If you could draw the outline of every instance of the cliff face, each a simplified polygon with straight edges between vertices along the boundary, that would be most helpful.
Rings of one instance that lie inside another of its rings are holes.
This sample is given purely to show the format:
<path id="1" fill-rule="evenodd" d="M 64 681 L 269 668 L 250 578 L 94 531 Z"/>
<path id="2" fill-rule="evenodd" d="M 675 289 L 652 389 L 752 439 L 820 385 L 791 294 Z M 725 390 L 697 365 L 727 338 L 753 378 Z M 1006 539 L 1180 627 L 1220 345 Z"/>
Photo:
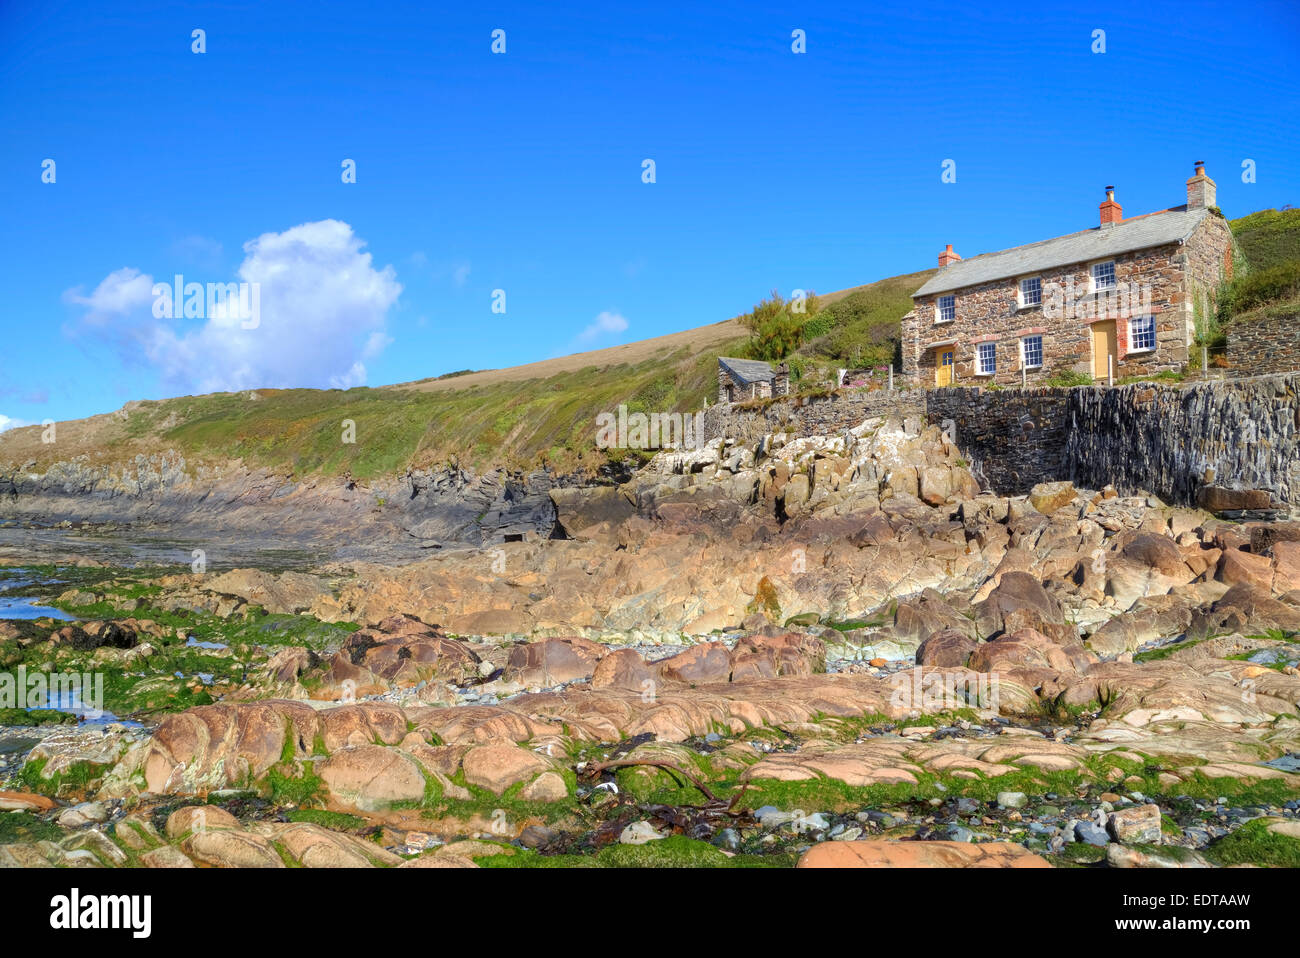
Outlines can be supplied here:
<path id="1" fill-rule="evenodd" d="M 90 465 L 82 461 L 57 462 L 41 474 L 13 468 L 0 473 L 0 517 L 37 526 L 114 523 L 144 534 L 155 531 L 177 540 L 264 540 L 285 548 L 299 547 L 350 557 L 413 557 L 428 549 L 452 546 L 480 546 L 526 538 L 549 537 L 555 529 L 555 509 L 548 492 L 565 481 L 543 471 L 526 474 L 495 470 L 480 474 L 458 469 L 418 471 L 364 485 L 343 477 L 297 478 L 236 465 L 187 469 L 184 458 L 169 452 L 153 456 L 139 456 L 121 466 Z"/>

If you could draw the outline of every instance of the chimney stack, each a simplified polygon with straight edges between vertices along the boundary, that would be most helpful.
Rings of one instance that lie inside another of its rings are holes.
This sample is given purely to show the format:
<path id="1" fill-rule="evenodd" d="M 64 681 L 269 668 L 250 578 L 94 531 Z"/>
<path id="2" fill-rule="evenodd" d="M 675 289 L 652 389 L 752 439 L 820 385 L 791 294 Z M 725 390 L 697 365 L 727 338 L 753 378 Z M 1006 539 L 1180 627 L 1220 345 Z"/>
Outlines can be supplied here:
<path id="1" fill-rule="evenodd" d="M 1216 205 L 1216 183 L 1204 173 L 1204 161 L 1195 161 L 1195 175 L 1186 181 L 1187 193 L 1187 208 L 1191 210 L 1212 207 Z"/>
<path id="2" fill-rule="evenodd" d="M 952 244 L 947 244 L 945 251 L 941 252 L 938 257 L 938 264 L 940 268 L 944 267 L 953 262 L 961 260 L 961 257 L 953 251 Z"/>
<path id="3" fill-rule="evenodd" d="M 1103 227 L 1116 224 L 1122 221 L 1122 207 L 1114 200 L 1114 186 L 1110 185 L 1105 187 L 1107 199 L 1100 204 L 1100 222 Z"/>

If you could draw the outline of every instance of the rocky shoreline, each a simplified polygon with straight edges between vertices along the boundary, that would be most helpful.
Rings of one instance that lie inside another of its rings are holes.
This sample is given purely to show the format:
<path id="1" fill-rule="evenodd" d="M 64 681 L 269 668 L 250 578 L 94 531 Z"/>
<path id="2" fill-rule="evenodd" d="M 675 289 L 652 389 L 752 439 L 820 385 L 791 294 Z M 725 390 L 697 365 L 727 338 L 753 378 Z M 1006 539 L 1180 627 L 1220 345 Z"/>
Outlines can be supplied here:
<path id="1" fill-rule="evenodd" d="M 1 543 L 0 593 L 38 598 L 73 618 L 0 621 L 0 668 L 104 674 L 106 709 L 128 722 L 76 723 L 0 712 L 0 865 L 556 867 L 561 865 L 1186 867 L 1300 864 L 1300 523 L 1224 521 L 1207 512 L 1052 481 L 1010 498 L 984 490 L 948 435 L 915 419 L 878 417 L 837 435 L 716 442 L 694 452 L 664 453 L 617 486 L 492 485 L 476 499 L 461 486 L 438 535 L 484 501 L 509 503 L 493 526 L 535 533 L 379 562 L 392 543 L 381 536 L 341 554 L 328 546 L 373 528 L 347 525 L 296 569 L 265 563 L 218 571 L 86 561 L 71 541 L 52 567 L 34 568 L 18 542 Z M 286 518 L 324 493 L 301 488 L 286 494 Z"/>

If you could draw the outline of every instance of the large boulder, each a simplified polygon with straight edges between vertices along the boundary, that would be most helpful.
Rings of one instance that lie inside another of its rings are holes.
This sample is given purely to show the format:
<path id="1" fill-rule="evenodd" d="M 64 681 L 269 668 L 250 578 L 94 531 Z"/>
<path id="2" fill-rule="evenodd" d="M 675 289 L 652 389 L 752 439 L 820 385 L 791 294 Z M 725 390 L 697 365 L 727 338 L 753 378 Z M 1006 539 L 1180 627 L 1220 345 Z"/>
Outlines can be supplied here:
<path id="1" fill-rule="evenodd" d="M 597 664 L 591 678 L 592 688 L 615 688 L 638 692 L 644 692 L 653 688 L 658 678 L 658 672 L 644 661 L 640 654 L 632 649 L 620 649 L 605 655 Z"/>
<path id="2" fill-rule="evenodd" d="M 730 681 L 731 659 L 727 646 L 718 642 L 698 644 L 659 663 L 660 675 L 667 680 L 693 684 L 704 684 Z"/>
<path id="3" fill-rule="evenodd" d="M 945 629 L 933 634 L 921 644 L 916 653 L 916 661 L 917 665 L 945 668 L 965 667 L 977 645 L 976 641 L 962 632 L 954 629 Z"/>
<path id="4" fill-rule="evenodd" d="M 979 672 L 998 672 L 1022 669 L 1044 669 L 1059 672 L 1073 672 L 1085 670 L 1092 663 L 1081 643 L 1063 646 L 1034 629 L 1025 628 L 979 645 L 970 655 L 969 668 Z"/>
<path id="5" fill-rule="evenodd" d="M 983 602 L 976 604 L 976 623 L 981 635 L 987 637 L 1010 633 L 1027 628 L 1041 632 L 1061 641 L 1077 640 L 1077 633 L 1066 623 L 1061 605 L 1044 587 L 1038 579 L 1029 573 L 1013 571 L 1004 573 L 998 585 Z"/>
<path id="6" fill-rule="evenodd" d="M 731 652 L 731 681 L 738 681 L 749 678 L 768 678 L 780 676 L 805 676 L 825 671 L 825 644 L 816 637 L 799 633 L 788 633 L 777 636 L 753 635 L 741 638 Z"/>
<path id="7" fill-rule="evenodd" d="M 955 631 L 974 638 L 975 622 L 955 610 L 939 592 L 932 588 L 927 588 L 920 595 L 900 601 L 896 609 L 892 631 L 895 636 L 923 642 L 936 633 L 945 630 Z"/>
<path id="8" fill-rule="evenodd" d="M 1188 630 L 1188 636 L 1197 638 L 1218 633 L 1246 632 L 1257 633 L 1270 629 L 1289 631 L 1300 631 L 1300 608 L 1273 598 L 1269 591 L 1249 582 L 1242 582 L 1232 586 L 1215 602 L 1194 612 Z"/>
<path id="9" fill-rule="evenodd" d="M 591 678 L 598 663 L 608 650 L 603 646 L 579 637 L 545 639 L 517 645 L 511 650 L 503 676 L 504 680 L 530 686 L 546 687 Z"/>
<path id="10" fill-rule="evenodd" d="M 1122 547 L 1122 553 L 1125 557 L 1157 571 L 1163 575 L 1183 581 L 1189 581 L 1191 571 L 1184 560 L 1182 552 L 1172 538 L 1160 534 L 1148 532 L 1138 532 Z"/>
<path id="11" fill-rule="evenodd" d="M 317 576 L 290 571 L 278 575 L 255 569 L 235 569 L 203 582 L 202 587 L 205 591 L 239 597 L 251 605 L 261 606 L 268 612 L 276 614 L 294 614 L 307 611 L 319 598 L 333 594 L 328 583 Z"/>
<path id="12" fill-rule="evenodd" d="M 326 761 L 318 765 L 317 773 L 328 788 L 332 802 L 343 807 L 367 811 L 379 810 L 398 802 L 420 801 L 424 796 L 425 780 L 417 764 L 400 750 L 374 745 L 344 748 L 331 754 Z"/>
<path id="13" fill-rule="evenodd" d="M 1073 485 L 1067 481 L 1058 481 L 1040 483 L 1034 486 L 1029 493 L 1029 502 L 1037 511 L 1045 515 L 1050 515 L 1070 504 L 1077 498 L 1078 494 Z"/>

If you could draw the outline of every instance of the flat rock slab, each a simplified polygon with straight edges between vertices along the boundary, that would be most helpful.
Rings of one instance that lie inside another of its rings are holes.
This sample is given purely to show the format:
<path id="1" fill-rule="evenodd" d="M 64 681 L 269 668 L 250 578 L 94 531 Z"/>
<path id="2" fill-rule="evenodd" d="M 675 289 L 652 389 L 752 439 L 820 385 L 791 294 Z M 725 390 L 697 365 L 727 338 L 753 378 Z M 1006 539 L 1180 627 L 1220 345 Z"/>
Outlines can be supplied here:
<path id="1" fill-rule="evenodd" d="M 812 847 L 799 859 L 798 868 L 1051 868 L 1050 864 L 1044 859 L 1027 851 L 1024 847 L 1013 843 L 995 842 L 976 844 L 952 841 L 916 841 L 912 842 L 874 840 L 846 842 L 826 842 Z"/>

